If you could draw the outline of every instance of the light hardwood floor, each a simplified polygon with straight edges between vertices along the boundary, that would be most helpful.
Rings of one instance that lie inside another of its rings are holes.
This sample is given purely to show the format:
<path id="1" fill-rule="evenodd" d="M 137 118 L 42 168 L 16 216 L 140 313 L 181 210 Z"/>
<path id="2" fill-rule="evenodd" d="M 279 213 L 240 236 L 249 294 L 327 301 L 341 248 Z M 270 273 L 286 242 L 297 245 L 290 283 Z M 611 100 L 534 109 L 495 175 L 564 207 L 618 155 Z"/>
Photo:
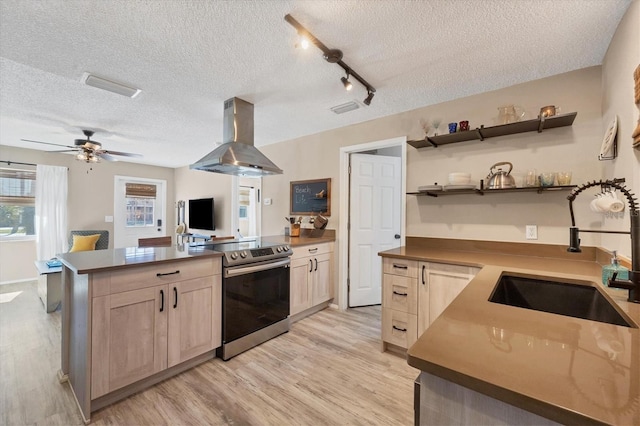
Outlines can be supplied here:
<path id="1" fill-rule="evenodd" d="M 92 424 L 103 425 L 407 425 L 413 424 L 413 382 L 418 373 L 399 356 L 379 352 L 380 324 L 380 307 L 365 307 L 342 312 L 328 309 L 294 324 L 289 332 L 235 357 L 226 362 L 214 359 L 131 397 L 92 414 Z M 82 425 L 81 419 L 68 386 L 59 384 L 55 376 L 60 364 L 60 311 L 46 315 L 36 291 L 36 283 L 0 286 L 0 420 L 2 425 Z"/>

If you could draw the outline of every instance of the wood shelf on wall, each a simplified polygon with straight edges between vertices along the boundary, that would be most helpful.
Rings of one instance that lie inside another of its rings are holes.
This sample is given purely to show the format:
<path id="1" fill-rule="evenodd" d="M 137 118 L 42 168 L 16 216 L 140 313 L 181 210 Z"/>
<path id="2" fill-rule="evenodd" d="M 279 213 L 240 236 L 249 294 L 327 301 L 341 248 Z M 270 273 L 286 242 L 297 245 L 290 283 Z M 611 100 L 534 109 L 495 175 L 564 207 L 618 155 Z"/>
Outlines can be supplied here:
<path id="1" fill-rule="evenodd" d="M 482 140 L 490 138 L 514 134 L 534 131 L 541 132 L 544 130 L 553 128 L 571 126 L 577 116 L 577 112 L 573 112 L 544 118 L 539 118 L 501 125 L 486 127 L 482 126 L 471 130 L 434 136 L 428 136 L 421 140 L 410 140 L 406 142 L 416 148 L 436 147 L 449 144 L 475 140 Z"/>
<path id="2" fill-rule="evenodd" d="M 558 186 L 534 187 L 506 188 L 502 189 L 479 189 L 447 190 L 430 191 L 408 192 L 407 195 L 428 196 L 433 197 L 456 195 L 480 195 L 522 192 L 532 192 L 541 193 L 545 192 L 566 191 L 571 190 L 577 187 L 577 185 L 560 185 Z"/>

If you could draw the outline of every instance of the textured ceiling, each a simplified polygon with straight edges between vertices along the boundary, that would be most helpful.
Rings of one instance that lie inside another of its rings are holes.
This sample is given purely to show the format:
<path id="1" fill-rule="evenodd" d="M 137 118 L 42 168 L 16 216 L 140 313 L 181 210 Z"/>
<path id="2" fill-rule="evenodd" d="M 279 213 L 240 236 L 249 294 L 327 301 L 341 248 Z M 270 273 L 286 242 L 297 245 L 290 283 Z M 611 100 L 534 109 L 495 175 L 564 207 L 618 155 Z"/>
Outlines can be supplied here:
<path id="1" fill-rule="evenodd" d="M 127 161 L 179 168 L 194 162 L 221 143 L 223 101 L 236 96 L 255 104 L 255 145 L 261 146 L 581 68 L 601 64 L 608 45 L 631 0 L 436 0 L 426 1 L 376 0 L 209 0 L 1 0 L 0 5 L 0 145 L 50 150 L 56 147 L 20 142 L 21 138 L 68 145 L 82 136 L 81 128 L 97 129 L 95 137 L 107 149 L 144 154 L 144 158 Z M 339 80 L 344 74 L 337 65 L 326 62 L 317 48 L 295 49 L 296 32 L 283 18 L 288 12 L 328 47 L 342 49 L 345 61 L 378 90 L 371 105 L 337 116 L 329 108 L 366 97 L 366 90 L 356 81 L 352 92 L 345 92 Z M 86 71 L 142 88 L 140 96 L 131 99 L 81 84 L 81 76 Z"/>

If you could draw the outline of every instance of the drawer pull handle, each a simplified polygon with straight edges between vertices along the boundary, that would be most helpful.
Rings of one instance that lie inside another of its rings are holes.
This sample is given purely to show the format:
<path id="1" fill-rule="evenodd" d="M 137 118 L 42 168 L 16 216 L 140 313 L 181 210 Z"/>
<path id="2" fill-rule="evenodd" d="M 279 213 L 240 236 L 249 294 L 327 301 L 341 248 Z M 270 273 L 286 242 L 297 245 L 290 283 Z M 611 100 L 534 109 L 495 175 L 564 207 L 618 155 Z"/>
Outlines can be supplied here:
<path id="1" fill-rule="evenodd" d="M 400 328 L 394 325 L 393 324 L 392 328 L 399 331 L 404 332 L 408 331 L 407 330 L 406 328 Z"/>
<path id="2" fill-rule="evenodd" d="M 308 248 L 309 253 L 313 253 L 317 252 L 318 248 L 316 247 L 317 248 L 309 249 Z"/>
<path id="3" fill-rule="evenodd" d="M 157 273 L 156 276 L 158 277 L 170 275 L 179 274 L 180 272 L 179 270 L 175 270 L 177 271 L 166 273 Z"/>
<path id="4" fill-rule="evenodd" d="M 408 266 L 406 265 L 397 264 L 393 264 L 393 268 L 400 269 L 408 270 Z"/>
<path id="5" fill-rule="evenodd" d="M 393 294 L 401 296 L 406 296 L 404 297 L 408 296 L 408 293 L 401 293 L 394 290 L 393 293 Z"/>

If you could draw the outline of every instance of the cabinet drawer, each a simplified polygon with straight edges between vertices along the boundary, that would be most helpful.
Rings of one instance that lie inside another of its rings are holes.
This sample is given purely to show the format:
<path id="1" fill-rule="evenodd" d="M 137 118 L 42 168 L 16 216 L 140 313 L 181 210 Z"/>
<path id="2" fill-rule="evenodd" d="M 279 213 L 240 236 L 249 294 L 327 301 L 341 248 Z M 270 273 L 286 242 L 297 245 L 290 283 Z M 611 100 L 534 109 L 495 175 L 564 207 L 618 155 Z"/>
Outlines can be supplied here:
<path id="1" fill-rule="evenodd" d="M 152 286 L 208 276 L 221 274 L 221 258 L 208 257 L 177 262 L 161 262 L 150 265 L 127 269 L 122 269 L 109 272 L 94 274 L 92 279 L 93 297 L 144 288 Z"/>
<path id="2" fill-rule="evenodd" d="M 410 347 L 417 339 L 417 316 L 415 315 L 386 308 L 382 308 L 382 340 L 405 349 Z"/>
<path id="3" fill-rule="evenodd" d="M 412 314 L 417 314 L 417 282 L 416 278 L 385 274 L 383 276 L 383 307 Z"/>
<path id="4" fill-rule="evenodd" d="M 388 274 L 417 278 L 418 274 L 418 263 L 417 261 L 401 259 L 389 258 L 383 258 L 383 273 Z"/>
<path id="5" fill-rule="evenodd" d="M 312 245 L 300 246 L 293 248 L 293 253 L 291 257 L 292 260 L 301 258 L 306 257 L 319 255 L 331 252 L 333 251 L 333 243 L 324 243 L 320 244 L 316 244 Z"/>

